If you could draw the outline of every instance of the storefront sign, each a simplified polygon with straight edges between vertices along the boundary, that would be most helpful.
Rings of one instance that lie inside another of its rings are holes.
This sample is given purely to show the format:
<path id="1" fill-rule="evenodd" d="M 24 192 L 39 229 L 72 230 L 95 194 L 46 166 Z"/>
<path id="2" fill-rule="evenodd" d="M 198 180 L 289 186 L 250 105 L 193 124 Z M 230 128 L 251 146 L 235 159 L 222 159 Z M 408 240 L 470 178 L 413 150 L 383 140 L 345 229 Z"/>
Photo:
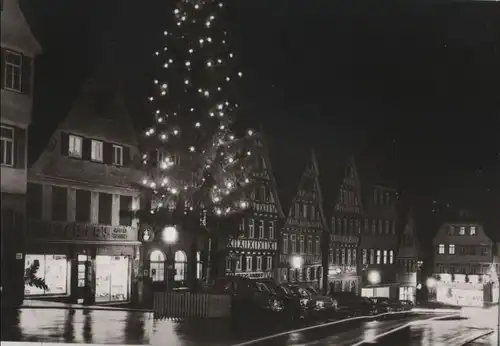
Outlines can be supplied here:
<path id="1" fill-rule="evenodd" d="M 28 221 L 28 231 L 32 237 L 50 240 L 86 240 L 109 241 L 137 241 L 137 230 L 129 226 L 114 226 L 94 224 L 87 224 L 72 222 L 59 222 L 37 221 Z"/>
<path id="2" fill-rule="evenodd" d="M 232 248 L 240 248 L 250 250 L 277 250 L 277 242 L 272 240 L 248 240 L 243 238 L 241 239 L 230 239 L 229 246 Z"/>

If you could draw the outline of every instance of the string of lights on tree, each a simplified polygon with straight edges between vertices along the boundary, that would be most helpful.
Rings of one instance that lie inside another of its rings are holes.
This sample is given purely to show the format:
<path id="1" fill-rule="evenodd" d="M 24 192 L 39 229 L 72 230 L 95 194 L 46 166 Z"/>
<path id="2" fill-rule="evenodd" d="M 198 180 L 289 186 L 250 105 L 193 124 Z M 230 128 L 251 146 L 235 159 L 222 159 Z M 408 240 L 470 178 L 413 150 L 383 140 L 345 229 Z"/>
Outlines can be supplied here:
<path id="1" fill-rule="evenodd" d="M 222 216 L 247 208 L 249 203 L 245 200 L 245 187 L 250 186 L 255 132 L 249 129 L 241 136 L 232 131 L 233 117 L 239 106 L 236 101 L 238 84 L 243 75 L 237 68 L 236 55 L 230 48 L 221 14 L 225 7 L 222 2 L 211 0 L 181 0 L 176 3 L 173 12 L 173 23 L 163 32 L 164 47 L 153 54 L 160 68 L 153 81 L 153 94 L 148 98 L 154 117 L 154 124 L 145 130 L 145 148 L 142 159 L 146 174 L 141 183 L 153 191 L 152 214 L 163 208 L 175 209 L 181 205 L 185 214 L 191 211 L 212 211 L 215 215 Z"/>

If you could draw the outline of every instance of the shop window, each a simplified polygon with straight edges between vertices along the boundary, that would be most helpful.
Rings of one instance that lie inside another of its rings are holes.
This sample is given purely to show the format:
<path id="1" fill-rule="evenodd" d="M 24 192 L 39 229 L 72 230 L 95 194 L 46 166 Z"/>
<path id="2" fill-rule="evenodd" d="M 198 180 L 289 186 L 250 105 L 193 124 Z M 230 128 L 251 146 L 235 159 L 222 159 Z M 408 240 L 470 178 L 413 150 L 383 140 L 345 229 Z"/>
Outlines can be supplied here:
<path id="1" fill-rule="evenodd" d="M 186 279 L 187 271 L 187 257 L 185 253 L 185 252 L 179 250 L 175 252 L 174 259 L 174 268 L 175 270 L 174 281 L 178 282 L 187 280 Z"/>
<path id="2" fill-rule="evenodd" d="M 67 221 L 67 188 L 54 186 L 52 188 L 52 221 Z"/>
<path id="3" fill-rule="evenodd" d="M 25 285 L 25 296 L 48 295 L 63 295 L 67 293 L 68 275 L 67 276 L 68 266 L 67 256 L 63 255 L 48 255 L 26 254 L 25 259 L 25 269 L 26 271 L 34 266 L 39 267 L 35 274 L 35 278 L 44 279 L 48 289 L 46 290 L 32 286 Z"/>
<path id="4" fill-rule="evenodd" d="M 129 262 L 129 258 L 125 256 L 105 256 L 97 255 L 95 262 L 95 273 L 96 277 L 95 298 L 96 302 L 106 302 L 127 301 L 130 281 Z"/>
<path id="5" fill-rule="evenodd" d="M 376 253 L 376 264 L 381 264 L 381 250 L 377 250 Z"/>
<path id="6" fill-rule="evenodd" d="M 165 256 L 163 252 L 159 250 L 154 250 L 150 255 L 150 276 L 153 282 L 163 282 L 165 279 Z"/>
<path id="7" fill-rule="evenodd" d="M 91 192 L 83 190 L 76 190 L 75 197 L 76 201 L 75 206 L 75 221 L 79 222 L 86 223 L 90 221 L 91 199 Z"/>
<path id="8" fill-rule="evenodd" d="M 111 225 L 112 213 L 112 195 L 107 193 L 104 193 L 100 192 L 99 195 L 98 207 L 99 211 L 98 220 L 99 224 L 106 225 Z"/>

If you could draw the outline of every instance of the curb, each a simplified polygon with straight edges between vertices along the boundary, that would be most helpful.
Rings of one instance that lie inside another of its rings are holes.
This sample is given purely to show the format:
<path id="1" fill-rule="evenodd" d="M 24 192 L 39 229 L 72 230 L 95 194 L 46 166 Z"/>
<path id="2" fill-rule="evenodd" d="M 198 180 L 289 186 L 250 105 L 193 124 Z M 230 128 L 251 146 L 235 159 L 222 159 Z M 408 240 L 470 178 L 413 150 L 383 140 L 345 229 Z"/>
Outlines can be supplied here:
<path id="1" fill-rule="evenodd" d="M 2 306 L 2 310 L 7 309 L 51 309 L 74 310 L 85 310 L 108 311 L 124 311 L 133 312 L 152 313 L 153 310 L 144 309 L 128 308 L 110 307 L 88 306 L 78 306 L 66 305 L 58 306 L 36 305 L 29 305 L 31 306 L 26 306 L 12 307 Z"/>

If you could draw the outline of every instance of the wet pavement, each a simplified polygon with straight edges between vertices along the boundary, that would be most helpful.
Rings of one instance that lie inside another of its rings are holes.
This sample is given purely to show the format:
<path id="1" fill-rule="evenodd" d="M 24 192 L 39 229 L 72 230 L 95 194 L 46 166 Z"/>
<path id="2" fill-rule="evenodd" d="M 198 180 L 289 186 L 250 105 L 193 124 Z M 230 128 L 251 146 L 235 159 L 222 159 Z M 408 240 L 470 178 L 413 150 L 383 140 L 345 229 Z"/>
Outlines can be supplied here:
<path id="1" fill-rule="evenodd" d="M 410 341 L 405 345 L 416 346 L 461 346 L 472 340 L 491 332 L 491 329 L 487 328 L 477 328 L 469 326 L 469 321 L 465 320 L 459 321 L 434 321 L 431 323 L 412 326 Z M 496 345 L 496 340 L 494 343 L 490 344 L 487 338 L 484 345 Z"/>

